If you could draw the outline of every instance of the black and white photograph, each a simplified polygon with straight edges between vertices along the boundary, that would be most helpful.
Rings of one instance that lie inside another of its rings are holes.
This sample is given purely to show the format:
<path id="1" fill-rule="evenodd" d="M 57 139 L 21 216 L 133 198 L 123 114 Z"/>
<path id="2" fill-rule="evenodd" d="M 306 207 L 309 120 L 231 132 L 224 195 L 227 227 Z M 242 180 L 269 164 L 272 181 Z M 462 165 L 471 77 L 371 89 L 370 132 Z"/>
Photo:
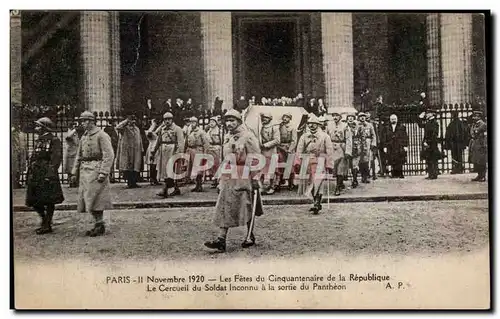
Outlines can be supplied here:
<path id="1" fill-rule="evenodd" d="M 363 310 L 392 309 L 490 310 L 491 306 L 491 218 L 489 200 L 491 144 L 490 51 L 490 11 L 411 11 L 123 10 L 88 10 L 10 10 L 10 201 L 12 280 L 11 308 L 19 310 L 148 309 L 176 310 L 295 309 Z"/>

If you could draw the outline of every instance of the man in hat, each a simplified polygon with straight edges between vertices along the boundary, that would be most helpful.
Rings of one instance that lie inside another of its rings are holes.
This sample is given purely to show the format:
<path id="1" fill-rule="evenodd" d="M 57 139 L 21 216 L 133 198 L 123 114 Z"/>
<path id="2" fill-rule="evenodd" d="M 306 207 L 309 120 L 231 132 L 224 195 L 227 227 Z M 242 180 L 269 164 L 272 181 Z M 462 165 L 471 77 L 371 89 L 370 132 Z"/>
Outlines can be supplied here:
<path id="1" fill-rule="evenodd" d="M 255 245 L 255 237 L 253 232 L 253 228 L 255 223 L 255 216 L 259 216 L 263 214 L 262 203 L 260 199 L 259 184 L 254 174 L 244 175 L 247 167 L 247 156 L 251 154 L 260 154 L 259 142 L 254 134 L 243 125 L 241 113 L 231 108 L 224 116 L 225 124 L 227 131 L 223 148 L 224 160 L 222 164 L 227 169 L 228 173 L 222 172 L 220 177 L 219 192 L 215 210 L 215 216 L 214 223 L 219 229 L 219 233 L 217 239 L 205 242 L 205 246 L 212 249 L 216 249 L 220 252 L 226 251 L 226 239 L 229 228 L 243 226 L 247 226 L 247 236 L 242 245 L 243 249 Z M 231 171 L 236 171 L 237 176 L 233 176 Z M 234 161 L 229 160 L 233 155 Z"/>
<path id="2" fill-rule="evenodd" d="M 207 154 L 209 154 L 213 157 L 214 161 L 213 165 L 210 169 L 209 173 L 213 179 L 213 183 L 212 188 L 216 188 L 218 184 L 217 178 L 216 177 L 216 173 L 219 167 L 221 161 L 222 151 L 222 131 L 219 126 L 217 117 L 212 117 L 209 122 L 207 134 L 208 135 L 209 143 L 210 144 L 207 150 Z"/>
<path id="3" fill-rule="evenodd" d="M 109 135 L 97 127 L 95 117 L 91 112 L 86 111 L 81 114 L 80 119 L 81 125 L 85 131 L 80 141 L 72 173 L 72 179 L 76 179 L 77 173 L 79 177 L 79 183 L 77 212 L 86 212 L 93 215 L 95 221 L 95 225 L 93 229 L 86 232 L 86 235 L 93 237 L 104 235 L 105 231 L 105 224 L 103 218 L 104 211 L 112 207 L 111 198 L 109 187 L 109 176 L 114 157 L 114 153 Z"/>
<path id="4" fill-rule="evenodd" d="M 395 114 L 391 114 L 389 120 L 389 124 L 385 130 L 385 138 L 382 142 L 383 146 L 383 150 L 387 157 L 388 163 L 392 166 L 391 178 L 404 178 L 403 171 L 403 165 L 407 156 L 409 140 L 406 130 L 405 126 L 398 122 L 398 118 Z"/>
<path id="5" fill-rule="evenodd" d="M 325 116 L 322 115 L 318 117 L 318 119 L 320 123 L 320 129 L 325 132 L 326 132 L 327 123 L 328 121 Z"/>
<path id="6" fill-rule="evenodd" d="M 429 110 L 424 113 L 425 119 L 425 124 L 419 124 L 424 127 L 424 135 L 422 144 L 422 148 L 421 157 L 426 161 L 428 177 L 425 179 L 437 179 L 438 173 L 438 161 L 441 157 L 441 153 L 438 147 L 439 125 L 436 120 L 435 111 Z"/>
<path id="7" fill-rule="evenodd" d="M 313 200 L 313 205 L 309 210 L 317 215 L 322 208 L 321 203 L 324 186 L 325 171 L 332 171 L 332 160 L 333 148 L 331 140 L 329 136 L 319 128 L 320 122 L 315 114 L 309 114 L 308 124 L 309 131 L 301 136 L 297 148 L 298 165 L 303 165 L 306 160 L 307 169 L 301 167 L 300 182 L 298 192 L 301 195 L 312 196 Z M 302 174 L 305 171 L 308 176 L 307 180 Z"/>
<path id="8" fill-rule="evenodd" d="M 41 218 L 41 227 L 35 230 L 37 234 L 46 234 L 52 232 L 52 220 L 55 208 L 55 204 L 62 203 L 64 200 L 58 172 L 62 158 L 62 143 L 53 132 L 54 123 L 48 118 L 44 117 L 35 121 L 35 130 L 39 137 L 35 142 L 33 151 L 28 162 L 27 181 L 26 206 L 33 207 Z"/>
<path id="9" fill-rule="evenodd" d="M 209 138 L 206 132 L 199 126 L 198 119 L 195 117 L 190 117 L 190 132 L 187 137 L 187 150 L 186 150 L 190 157 L 188 172 L 189 177 L 191 177 L 194 160 L 197 154 L 203 154 L 207 153 L 209 148 L 210 144 Z M 202 192 L 203 190 L 202 186 L 204 171 L 197 171 L 195 181 L 196 185 L 192 192 Z M 200 165 L 204 165 L 203 161 Z"/>
<path id="10" fill-rule="evenodd" d="M 270 171 L 271 160 L 273 155 L 277 153 L 277 147 L 280 143 L 280 132 L 279 128 L 271 123 L 273 118 L 271 114 L 267 113 L 261 113 L 261 120 L 262 126 L 260 130 L 260 147 L 262 154 L 266 159 L 266 164 L 262 172 L 264 175 L 264 177 L 269 179 L 269 186 L 264 194 L 269 195 L 274 193 L 280 187 L 275 185 L 275 172 Z"/>
<path id="11" fill-rule="evenodd" d="M 130 115 L 115 127 L 120 134 L 118 146 L 116 164 L 117 168 L 122 172 L 124 177 L 127 181 L 128 188 L 137 188 L 141 187 L 137 183 L 141 170 L 142 172 L 143 156 L 143 146 L 141 134 L 139 129 L 136 125 L 136 118 L 134 115 Z"/>
<path id="12" fill-rule="evenodd" d="M 462 154 L 464 149 L 468 146 L 469 140 L 469 129 L 466 123 L 459 118 L 457 110 L 452 110 L 451 115 L 452 119 L 446 129 L 445 138 L 444 148 L 450 150 L 452 159 L 452 169 L 451 174 L 458 174 L 463 173 L 463 158 Z"/>
<path id="13" fill-rule="evenodd" d="M 332 153 L 333 173 L 336 177 L 336 185 L 334 195 L 339 196 L 342 189 L 345 188 L 343 181 L 344 176 L 347 175 L 348 165 L 345 157 L 346 141 L 346 135 L 345 133 L 346 129 L 345 124 L 341 122 L 341 115 L 335 111 L 332 115 L 333 117 L 333 121 L 330 121 L 327 126 L 326 131 L 330 138 L 332 142 Z M 351 138 L 350 134 L 348 137 Z"/>
<path id="14" fill-rule="evenodd" d="M 163 115 L 163 124 L 154 132 L 159 136 L 155 147 L 152 153 L 152 157 L 156 155 L 156 152 L 160 152 L 157 164 L 158 176 L 158 180 L 165 180 L 165 185 L 163 191 L 157 195 L 164 198 L 171 196 L 180 195 L 180 190 L 177 183 L 172 174 L 174 172 L 168 172 L 167 167 L 169 161 L 175 154 L 184 152 L 185 146 L 185 141 L 184 134 L 181 128 L 174 123 L 173 122 L 173 114 L 168 112 Z M 178 173 L 179 167 L 178 163 L 171 163 L 174 167 L 174 171 Z M 174 186 L 174 191 L 169 194 L 167 189 Z"/>
<path id="15" fill-rule="evenodd" d="M 282 116 L 282 121 L 279 126 L 280 138 L 280 144 L 278 147 L 279 163 L 286 163 L 290 156 L 294 156 L 297 144 L 297 131 L 295 127 L 291 125 L 292 115 L 289 113 L 287 113 Z M 294 185 L 294 174 L 293 170 L 292 170 L 288 179 L 288 189 L 293 191 Z M 280 184 L 284 182 L 284 167 L 279 169 Z"/>
<path id="16" fill-rule="evenodd" d="M 361 175 L 362 179 L 362 183 L 369 183 L 370 169 L 370 163 L 373 156 L 373 149 L 377 148 L 375 129 L 371 123 L 366 122 L 366 114 L 361 111 L 358 115 L 358 128 L 361 141 L 360 148 L 360 153 L 359 168 Z"/>
<path id="17" fill-rule="evenodd" d="M 487 143 L 487 124 L 482 119 L 482 112 L 478 111 L 474 111 L 472 117 L 473 123 L 471 127 L 470 132 L 471 139 L 469 145 L 469 154 L 470 162 L 474 165 L 474 169 L 478 176 L 471 180 L 474 181 L 484 182 L 486 179 L 486 172 L 488 152 Z"/>
<path id="18" fill-rule="evenodd" d="M 358 182 L 357 178 L 359 170 L 361 139 L 360 131 L 358 128 L 358 124 L 355 120 L 355 114 L 347 114 L 347 124 L 345 132 L 346 138 L 346 146 L 345 155 L 348 162 L 348 166 L 351 170 L 352 176 L 352 182 L 351 184 L 352 188 L 356 188 L 358 186 Z"/>

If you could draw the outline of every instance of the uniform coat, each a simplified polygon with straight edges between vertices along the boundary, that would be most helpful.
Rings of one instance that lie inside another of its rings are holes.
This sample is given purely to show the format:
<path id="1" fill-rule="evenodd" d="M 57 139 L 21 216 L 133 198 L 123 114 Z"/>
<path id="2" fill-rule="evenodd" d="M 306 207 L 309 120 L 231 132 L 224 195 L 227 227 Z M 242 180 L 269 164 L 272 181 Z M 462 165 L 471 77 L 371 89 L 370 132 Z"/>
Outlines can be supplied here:
<path id="1" fill-rule="evenodd" d="M 352 165 L 352 169 L 359 169 L 360 156 L 361 150 L 362 139 L 360 134 L 360 130 L 358 129 L 358 125 L 355 121 L 350 124 L 347 124 L 345 132 L 346 140 L 346 147 L 345 154 L 351 156 L 351 160 L 348 164 Z"/>
<path id="2" fill-rule="evenodd" d="M 308 160 L 306 172 L 309 176 L 301 176 L 304 169 L 303 167 L 300 168 L 298 194 L 301 195 L 305 195 L 309 196 L 311 190 L 314 190 L 314 195 L 322 194 L 324 186 L 323 183 L 324 178 L 316 174 L 326 174 L 325 170 L 317 172 L 320 157 L 324 157 L 324 163 L 325 169 L 333 167 L 332 162 L 333 146 L 329 135 L 319 129 L 315 133 L 307 132 L 302 135 L 297 146 L 297 158 L 301 161 L 301 165 L 305 164 L 305 157 L 308 157 Z"/>
<path id="3" fill-rule="evenodd" d="M 214 224 L 218 227 L 231 227 L 246 226 L 250 220 L 252 215 L 252 201 L 253 197 L 252 178 L 252 173 L 245 179 L 243 174 L 248 154 L 260 154 L 259 142 L 253 133 L 246 129 L 244 125 L 240 125 L 234 132 L 226 134 L 223 149 L 224 159 L 227 159 L 230 154 L 234 154 L 236 162 L 236 170 L 238 178 L 232 178 L 231 174 L 221 174 L 219 181 L 219 195 L 216 203 Z M 258 200 L 259 205 L 256 211 L 256 216 L 262 215 L 263 211 Z M 223 163 L 227 169 L 232 163 Z"/>
<path id="4" fill-rule="evenodd" d="M 209 137 L 205 131 L 201 127 L 197 126 L 196 128 L 190 130 L 189 134 L 187 136 L 187 147 L 186 152 L 190 155 L 190 160 L 188 170 L 188 176 L 190 176 L 192 172 L 192 169 L 195 157 L 198 154 L 205 154 L 208 149 L 210 145 Z M 203 165 L 207 162 L 204 159 L 199 165 Z"/>
<path id="5" fill-rule="evenodd" d="M 207 135 L 209 140 L 209 145 L 207 150 L 207 154 L 209 154 L 213 157 L 214 161 L 212 168 L 209 171 L 210 175 L 214 176 L 218 169 L 221 161 L 222 143 L 222 134 L 221 130 L 218 126 L 214 126 L 216 127 L 211 128 L 207 131 Z"/>
<path id="6" fill-rule="evenodd" d="M 76 156 L 78 148 L 79 138 L 77 133 L 75 129 L 71 129 L 65 139 L 66 142 L 64 151 L 63 162 L 64 173 L 71 174 Z"/>
<path id="7" fill-rule="evenodd" d="M 143 164 L 143 146 L 141 133 L 138 127 L 134 125 L 131 129 L 128 125 L 127 122 L 123 121 L 116 126 L 120 135 L 118 145 L 116 160 L 116 167 L 121 171 L 130 171 L 141 172 Z"/>
<path id="8" fill-rule="evenodd" d="M 262 154 L 266 159 L 266 164 L 262 171 L 262 173 L 266 175 L 269 174 L 269 178 L 274 178 L 275 172 L 269 172 L 271 161 L 273 154 L 277 154 L 277 147 L 280 143 L 280 131 L 278 126 L 271 123 L 262 126 L 260 134 L 260 146 Z"/>
<path id="9" fill-rule="evenodd" d="M 291 125 L 291 123 L 286 124 L 282 123 L 279 127 L 280 137 L 280 143 L 277 149 L 279 157 L 278 156 L 279 163 L 283 163 L 287 162 L 289 157 L 295 155 L 295 151 L 297 146 L 297 129 Z M 285 170 L 284 168 L 280 168 L 279 171 L 280 174 L 283 174 Z"/>
<path id="10" fill-rule="evenodd" d="M 347 175 L 348 166 L 345 159 L 346 137 L 345 130 L 346 132 L 346 125 L 340 121 L 337 123 L 334 121 L 330 121 L 327 125 L 326 132 L 329 136 L 332 142 L 332 146 L 333 150 L 332 155 L 333 174 L 342 176 Z"/>
<path id="11" fill-rule="evenodd" d="M 469 156 L 470 162 L 476 165 L 486 165 L 487 161 L 488 154 L 486 132 L 487 134 L 487 125 L 484 121 L 480 120 L 471 126 L 470 133 L 471 139 L 469 145 Z"/>
<path id="12" fill-rule="evenodd" d="M 157 163 L 159 159 L 159 153 L 156 153 L 153 159 L 151 159 L 152 152 L 156 146 L 157 140 L 158 140 L 158 136 L 155 132 L 156 128 L 156 124 L 152 124 L 150 128 L 146 131 L 146 136 L 148 140 L 148 145 L 146 151 L 145 159 L 146 165 L 157 165 Z"/>
<path id="13" fill-rule="evenodd" d="M 72 171 L 72 175 L 79 175 L 79 183 L 77 211 L 91 213 L 94 211 L 102 211 L 112 208 L 112 204 L 109 187 L 109 175 L 113 162 L 114 154 L 110 137 L 103 131 L 96 126 L 91 130 L 85 132 L 81 138 L 75 161 L 75 164 Z M 105 179 L 101 184 L 97 180 L 100 173 L 106 175 Z"/>
<path id="14" fill-rule="evenodd" d="M 62 158 L 62 143 L 56 136 L 51 133 L 45 133 L 38 138 L 35 142 L 34 149 L 29 161 L 26 184 L 27 184 L 26 206 L 33 207 L 41 205 L 54 204 L 62 203 L 64 199 L 59 177 L 58 170 L 61 164 Z"/>
<path id="15" fill-rule="evenodd" d="M 13 128 L 12 133 L 12 172 L 13 176 L 17 176 L 26 170 L 27 151 L 26 144 L 26 136 L 23 132 Z"/>
<path id="16" fill-rule="evenodd" d="M 158 138 L 155 149 L 155 154 L 159 153 L 158 163 L 157 161 L 158 180 L 164 180 L 168 178 L 173 178 L 174 176 L 168 174 L 167 170 L 167 166 L 170 158 L 172 158 L 175 154 L 184 152 L 185 142 L 184 133 L 181 128 L 174 123 L 168 127 L 161 125 L 155 132 L 158 136 Z"/>
<path id="17" fill-rule="evenodd" d="M 389 164 L 393 166 L 398 166 L 404 164 L 405 160 L 407 156 L 406 152 L 404 151 L 404 147 L 408 147 L 409 141 L 408 135 L 405 126 L 401 124 L 397 123 L 394 130 L 390 123 L 386 126 L 385 130 L 384 139 L 382 142 L 383 147 L 387 149 L 387 153 L 386 157 Z"/>
<path id="18" fill-rule="evenodd" d="M 360 162 L 370 162 L 373 158 L 373 154 L 372 149 L 377 146 L 376 133 L 374 128 L 372 124 L 365 121 L 365 122 L 358 122 L 358 128 L 361 141 L 360 146 Z"/>

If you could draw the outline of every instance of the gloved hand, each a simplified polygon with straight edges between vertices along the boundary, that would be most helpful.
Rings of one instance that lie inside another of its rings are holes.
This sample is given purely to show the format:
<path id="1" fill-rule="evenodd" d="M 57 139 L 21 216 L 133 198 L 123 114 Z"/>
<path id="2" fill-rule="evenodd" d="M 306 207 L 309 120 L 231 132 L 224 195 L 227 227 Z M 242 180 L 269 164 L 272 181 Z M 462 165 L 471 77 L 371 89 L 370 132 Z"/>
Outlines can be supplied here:
<path id="1" fill-rule="evenodd" d="M 103 183 L 105 181 L 106 177 L 106 175 L 101 173 L 100 173 L 97 180 L 99 183 Z"/>

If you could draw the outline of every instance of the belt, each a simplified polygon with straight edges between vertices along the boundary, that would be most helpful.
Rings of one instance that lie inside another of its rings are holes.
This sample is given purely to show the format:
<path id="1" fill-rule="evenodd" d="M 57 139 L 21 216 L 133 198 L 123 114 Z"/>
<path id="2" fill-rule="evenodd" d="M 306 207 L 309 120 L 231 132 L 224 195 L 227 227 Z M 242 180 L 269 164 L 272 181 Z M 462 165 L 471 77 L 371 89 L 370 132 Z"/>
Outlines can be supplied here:
<path id="1" fill-rule="evenodd" d="M 176 142 L 161 142 L 161 144 L 165 144 L 172 145 L 176 144 Z"/>

